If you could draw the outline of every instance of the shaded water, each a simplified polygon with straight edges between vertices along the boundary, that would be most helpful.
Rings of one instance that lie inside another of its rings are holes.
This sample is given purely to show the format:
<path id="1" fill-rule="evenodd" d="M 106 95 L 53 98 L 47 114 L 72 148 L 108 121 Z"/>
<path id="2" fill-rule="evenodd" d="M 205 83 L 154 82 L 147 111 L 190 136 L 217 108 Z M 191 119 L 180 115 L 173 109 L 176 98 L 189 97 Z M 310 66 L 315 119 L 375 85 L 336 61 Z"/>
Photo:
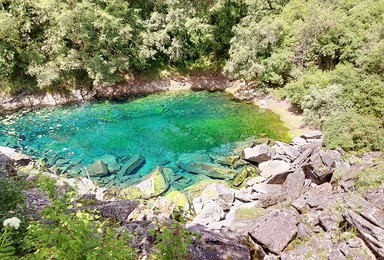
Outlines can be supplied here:
<path id="1" fill-rule="evenodd" d="M 156 166 L 171 163 L 177 172 L 177 167 L 172 163 L 189 157 L 185 154 L 206 154 L 210 152 L 219 153 L 226 153 L 234 146 L 234 142 L 239 141 L 251 136 L 266 136 L 274 139 L 287 140 L 287 132 L 278 116 L 268 111 L 263 111 L 251 104 L 232 100 L 230 96 L 222 93 L 196 92 L 188 92 L 155 94 L 123 103 L 108 102 L 84 104 L 78 107 L 71 106 L 43 109 L 23 114 L 17 114 L 3 120 L 0 124 L 0 145 L 19 148 L 25 153 L 38 158 L 52 158 L 62 158 L 58 167 L 70 169 L 65 162 L 66 158 L 78 165 L 84 166 L 90 164 L 97 158 L 104 155 L 113 155 L 119 159 L 138 154 L 145 156 L 146 164 L 138 171 L 137 176 L 143 176 Z M 78 166 L 72 175 L 82 174 Z"/>

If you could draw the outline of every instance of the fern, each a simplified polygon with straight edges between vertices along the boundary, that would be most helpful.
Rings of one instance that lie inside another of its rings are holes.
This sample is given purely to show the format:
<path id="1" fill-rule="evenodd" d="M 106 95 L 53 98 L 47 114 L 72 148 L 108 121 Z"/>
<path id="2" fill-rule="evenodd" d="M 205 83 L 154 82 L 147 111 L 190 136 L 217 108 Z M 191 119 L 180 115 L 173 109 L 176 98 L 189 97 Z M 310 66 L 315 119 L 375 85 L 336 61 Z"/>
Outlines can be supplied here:
<path id="1" fill-rule="evenodd" d="M 14 255 L 15 253 L 15 249 L 12 244 L 13 244 L 11 240 L 7 237 L 8 234 L 7 229 L 6 229 L 0 238 L 0 259 L 5 260 L 17 259 L 16 258 Z"/>

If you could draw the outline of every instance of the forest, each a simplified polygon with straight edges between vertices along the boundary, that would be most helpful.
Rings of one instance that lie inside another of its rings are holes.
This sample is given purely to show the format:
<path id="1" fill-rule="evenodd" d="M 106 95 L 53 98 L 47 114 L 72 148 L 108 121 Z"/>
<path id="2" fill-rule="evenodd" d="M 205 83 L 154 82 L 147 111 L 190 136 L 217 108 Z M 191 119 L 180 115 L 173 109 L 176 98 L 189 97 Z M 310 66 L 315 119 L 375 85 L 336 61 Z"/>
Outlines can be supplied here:
<path id="1" fill-rule="evenodd" d="M 384 132 L 383 128 L 384 112 L 384 0 L 361 1 L 355 0 L 330 0 L 324 1 L 306 0 L 169 0 L 165 1 L 149 0 L 140 1 L 108 0 L 2 0 L 0 15 L 0 88 L 2 92 L 17 93 L 27 90 L 45 90 L 90 87 L 97 85 L 122 84 L 136 74 L 149 73 L 155 74 L 168 70 L 189 73 L 194 71 L 205 72 L 221 72 L 231 79 L 241 78 L 254 83 L 264 91 L 280 98 L 286 98 L 302 110 L 308 124 L 323 128 L 327 145 L 333 148 L 341 145 L 348 150 L 375 150 L 384 148 Z"/>

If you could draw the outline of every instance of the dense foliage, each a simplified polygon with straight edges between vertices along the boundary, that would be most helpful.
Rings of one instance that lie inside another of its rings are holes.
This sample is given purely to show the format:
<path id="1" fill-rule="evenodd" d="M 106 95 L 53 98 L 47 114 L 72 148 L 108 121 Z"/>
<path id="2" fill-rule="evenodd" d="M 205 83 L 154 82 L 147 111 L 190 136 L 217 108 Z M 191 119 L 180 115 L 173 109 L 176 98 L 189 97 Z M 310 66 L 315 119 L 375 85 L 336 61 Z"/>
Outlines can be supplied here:
<path id="1" fill-rule="evenodd" d="M 57 186 L 55 180 L 40 173 L 25 185 L 20 185 L 21 179 L 0 177 L 0 188 L 1 202 L 0 215 L 1 219 L 18 218 L 20 222 L 16 228 L 12 225 L 8 226 L 0 222 L 0 259 L 8 260 L 17 259 L 76 259 L 80 260 L 87 259 L 138 259 L 138 247 L 142 238 L 132 230 L 128 230 L 114 219 L 100 217 L 97 211 L 86 207 L 96 202 L 92 200 L 80 199 L 72 188 L 67 186 Z M 185 259 L 189 254 L 189 247 L 192 242 L 192 236 L 196 236 L 184 227 L 185 222 L 177 210 L 172 221 L 164 222 L 153 221 L 154 229 L 148 230 L 153 236 L 154 240 L 152 254 L 154 259 Z M 48 198 L 52 202 L 36 215 L 32 215 L 33 208 L 26 208 L 24 192 L 36 190 Z"/>
<path id="2" fill-rule="evenodd" d="M 229 78 L 244 78 L 267 88 L 276 95 L 287 98 L 302 109 L 308 124 L 320 126 L 344 113 L 355 113 L 355 117 L 377 118 L 382 126 L 384 119 L 384 0 L 361 1 L 355 0 L 322 1 L 312 0 L 196 0 L 189 1 L 175 0 L 160 1 L 156 0 L 129 1 L 119 0 L 112 1 L 100 0 L 0 0 L 0 90 L 16 93 L 27 88 L 40 89 L 69 88 L 120 83 L 130 79 L 130 75 L 170 67 L 197 69 L 205 69 L 223 66 L 223 71 Z M 375 143 L 375 149 L 383 149 L 380 143 Z M 340 140 L 331 144 L 346 145 Z M 352 150 L 360 146 L 347 146 Z M 383 134 L 381 126 L 378 131 Z"/>

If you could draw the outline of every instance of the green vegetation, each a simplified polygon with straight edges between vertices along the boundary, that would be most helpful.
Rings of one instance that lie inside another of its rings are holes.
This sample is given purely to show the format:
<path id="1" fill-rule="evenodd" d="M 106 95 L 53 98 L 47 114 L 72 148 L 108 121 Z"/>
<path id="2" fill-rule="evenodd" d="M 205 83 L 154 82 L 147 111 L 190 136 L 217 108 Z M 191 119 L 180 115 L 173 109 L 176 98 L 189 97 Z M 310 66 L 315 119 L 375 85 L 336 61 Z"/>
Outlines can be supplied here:
<path id="1" fill-rule="evenodd" d="M 375 164 L 371 167 L 369 167 L 365 169 L 357 175 L 357 179 L 356 186 L 357 190 L 364 192 L 368 190 L 380 187 L 384 181 L 384 164 L 383 157 L 378 158 L 380 161 Z"/>
<path id="2" fill-rule="evenodd" d="M 325 132 L 331 129 L 329 125 L 346 113 L 356 118 L 364 117 L 359 122 L 377 120 L 374 128 L 383 136 L 384 104 L 384 23 L 384 0 L 363 1 L 353 0 L 330 1 L 302 0 L 216 0 L 212 1 L 196 0 L 189 1 L 173 0 L 162 1 L 152 0 L 135 1 L 75 0 L 70 1 L 56 0 L 1 0 L 0 5 L 0 90 L 12 93 L 17 93 L 26 89 L 61 90 L 99 85 L 120 84 L 128 80 L 135 74 L 170 75 L 166 71 L 204 71 L 221 68 L 229 78 L 243 78 L 249 80 L 281 97 L 285 97 L 302 109 L 307 122 L 311 125 L 321 127 L 328 122 Z M 362 149 L 360 141 L 352 144 L 340 138 L 326 143 L 331 147 L 339 144 L 350 150 Z M 375 141 L 368 149 L 383 149 L 382 144 Z M 349 128 L 351 135 L 355 135 L 355 129 Z"/>
<path id="3" fill-rule="evenodd" d="M 40 174 L 32 182 L 28 182 L 29 187 L 18 185 L 20 180 L 0 178 L 1 205 L 0 212 L 2 219 L 8 218 L 5 223 L 1 222 L 0 239 L 0 259 L 101 259 L 137 259 L 138 253 L 135 244 L 136 234 L 127 230 L 114 220 L 98 216 L 97 211 L 88 209 L 77 198 L 76 193 L 69 187 L 58 187 L 55 180 Z M 177 259 L 170 256 L 178 256 L 180 260 L 190 252 L 188 246 L 192 243 L 192 233 L 183 227 L 184 220 L 181 215 L 171 223 L 154 223 L 157 228 L 153 234 L 155 239 L 153 254 L 156 259 Z M 21 192 L 32 188 L 37 189 L 48 197 L 52 204 L 46 206 L 39 214 L 38 218 L 29 214 L 25 207 L 23 193 Z M 19 209 L 24 209 L 23 214 L 19 213 Z M 6 224 L 7 220 L 11 224 Z"/>

